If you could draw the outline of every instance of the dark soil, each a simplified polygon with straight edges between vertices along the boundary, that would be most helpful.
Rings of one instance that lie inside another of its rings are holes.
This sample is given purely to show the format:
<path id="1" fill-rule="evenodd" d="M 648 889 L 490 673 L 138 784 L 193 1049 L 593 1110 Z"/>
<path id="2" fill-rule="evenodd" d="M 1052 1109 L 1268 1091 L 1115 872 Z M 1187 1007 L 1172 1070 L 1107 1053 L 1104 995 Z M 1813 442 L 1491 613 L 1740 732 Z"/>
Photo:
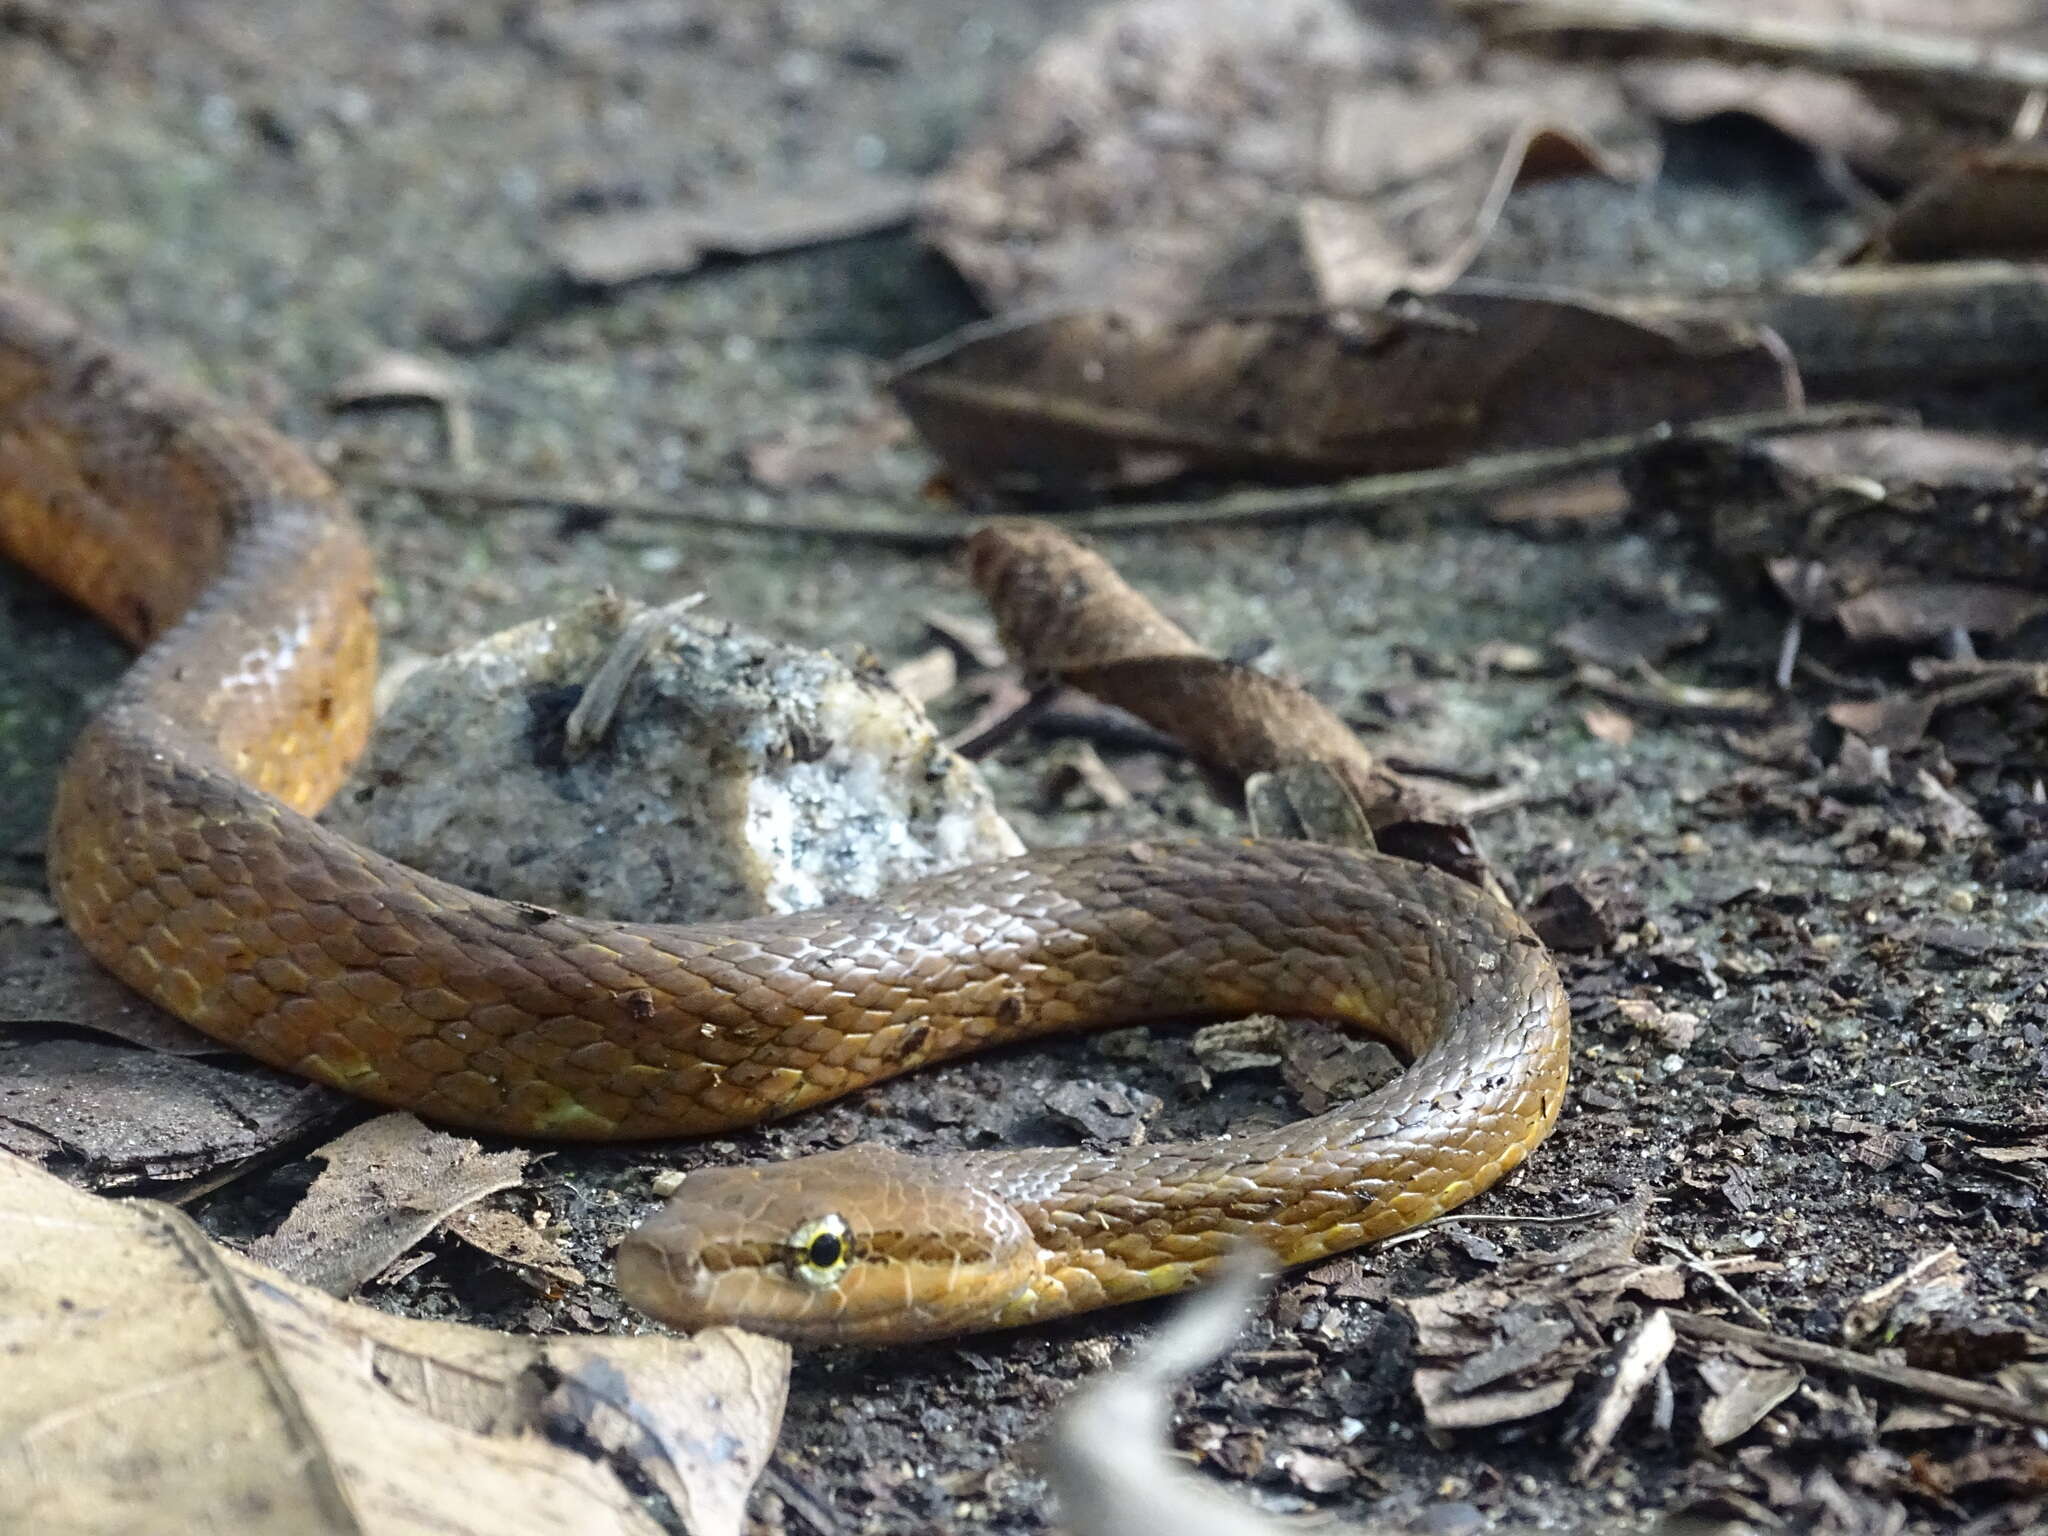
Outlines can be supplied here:
<path id="1" fill-rule="evenodd" d="M 898 0 L 665 7 L 629 45 L 576 33 L 578 9 L 518 0 L 390 0 L 358 6 L 30 4 L 0 5 L 0 247 L 17 274 L 226 396 L 278 420 L 331 463 L 438 463 L 438 428 L 427 412 L 329 413 L 333 384 L 385 348 L 436 356 L 473 382 L 483 469 L 672 495 L 733 513 L 912 514 L 928 464 L 909 446 L 855 464 L 850 488 L 775 493 L 749 478 L 744 451 L 797 424 L 857 422 L 870 413 L 882 361 L 971 315 L 955 280 L 907 236 L 882 236 L 589 296 L 551 279 L 543 239 L 564 211 L 935 164 L 1035 45 L 1083 6 Z M 1925 1250 L 1958 1246 L 1991 1316 L 2041 1315 L 2045 1166 L 1978 1155 L 2048 1126 L 2048 1000 L 2039 981 L 2048 910 L 2023 859 L 2034 810 L 1995 768 L 1927 762 L 2010 841 L 1945 850 L 1937 803 L 1841 768 L 1762 766 L 1730 749 L 1723 725 L 1643 718 L 1627 746 L 1597 740 L 1561 679 L 1488 669 L 1489 644 L 1536 645 L 1629 588 L 1710 609 L 1717 636 L 1683 671 L 1689 682 L 1756 685 L 1769 675 L 1781 620 L 1760 590 L 1724 584 L 1684 539 L 1651 529 L 1542 540 L 1453 507 L 1291 530 L 1147 536 L 1105 546 L 1126 575 L 1220 652 L 1260 645 L 1355 721 L 1395 732 L 1406 756 L 1501 772 L 1524 796 L 1482 825 L 1491 852 L 1527 896 L 1568 880 L 1590 894 L 1620 937 L 1597 957 L 1566 960 L 1579 1020 L 1575 1092 L 1556 1135 L 1483 1210 L 1554 1216 L 1657 1192 L 1651 1235 L 1714 1262 L 1777 1331 L 1834 1341 L 1847 1304 Z M 1729 1475 L 1736 1452 L 1701 1453 L 1687 1437 L 1697 1378 L 1679 1366 L 1677 1433 L 1631 1432 L 1585 1485 L 1570 1477 L 1569 1412 L 1439 1442 L 1419 1427 L 1405 1326 L 1382 1299 L 1448 1287 L 1557 1233 L 1477 1226 L 1388 1249 L 1355 1268 L 1294 1278 L 1236 1358 L 1183 1397 L 1181 1431 L 1273 1505 L 1467 1531 L 1482 1514 L 1633 1530 Z M 391 653 L 431 652 L 607 586 L 649 600 L 703 588 L 717 611 L 784 637 L 906 659 L 925 647 L 922 613 L 980 611 L 948 560 L 530 509 L 469 513 L 398 494 L 356 494 L 383 569 L 382 615 Z M 962 1345 L 803 1357 L 759 1528 L 833 1531 L 1038 1530 L 1050 1516 L 1024 1448 L 1058 1399 L 1158 1319 L 1142 1309 Z M 554 1153 L 527 1198 L 567 1227 L 577 1263 L 603 1277 L 608 1247 L 647 1205 L 654 1168 L 786 1154 L 872 1136 L 921 1150 L 1076 1135 L 1044 1107 L 1053 1085 L 1120 1083 L 1164 1102 L 1150 1134 L 1196 1134 L 1298 1112 L 1275 1073 L 1206 1082 L 1183 1034 L 1158 1030 L 987 1058 L 895 1083 L 793 1124 L 711 1145 Z M 0 574 L 0 882 L 37 884 L 39 825 L 64 738 L 122 664 L 115 644 L 9 569 Z M 1047 812 L 1042 741 L 1007 745 L 990 775 L 1029 842 L 1230 824 L 1183 764 L 1111 755 L 1146 791 L 1120 812 Z M 518 1329 L 602 1331 L 636 1327 L 603 1285 L 548 1304 L 452 1250 L 373 1300 Z M 1849 1467 L 1892 1402 L 1816 1377 L 1777 1449 L 1792 1468 Z M 305 1163 L 235 1186 L 198 1213 L 228 1238 L 270 1225 L 309 1175 Z M 1954 1530 L 1988 1507 L 1971 1495 L 1904 1498 L 1911 1530 Z M 1689 1047 L 1645 1033 L 1618 1004 L 1641 999 L 1700 1016 Z M 1292 1447 L 1336 1460 L 1343 1476 L 1312 1492 L 1285 1471 Z M 2039 736 L 1988 717 L 2008 760 L 2041 757 Z M 1724 1310 L 1727 1297 L 1693 1271 L 1692 1307 Z"/>

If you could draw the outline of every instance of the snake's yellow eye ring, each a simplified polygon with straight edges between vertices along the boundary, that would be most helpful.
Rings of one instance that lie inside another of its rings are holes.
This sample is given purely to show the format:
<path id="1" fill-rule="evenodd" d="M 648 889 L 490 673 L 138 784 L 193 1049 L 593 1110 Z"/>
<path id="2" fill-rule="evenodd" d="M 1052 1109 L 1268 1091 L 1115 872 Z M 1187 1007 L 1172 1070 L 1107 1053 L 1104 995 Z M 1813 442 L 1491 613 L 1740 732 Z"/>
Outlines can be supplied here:
<path id="1" fill-rule="evenodd" d="M 831 1285 L 847 1270 L 855 1253 L 851 1230 L 845 1220 L 837 1214 L 828 1214 L 803 1224 L 792 1233 L 788 1241 L 790 1268 L 797 1277 L 808 1284 L 821 1288 Z"/>

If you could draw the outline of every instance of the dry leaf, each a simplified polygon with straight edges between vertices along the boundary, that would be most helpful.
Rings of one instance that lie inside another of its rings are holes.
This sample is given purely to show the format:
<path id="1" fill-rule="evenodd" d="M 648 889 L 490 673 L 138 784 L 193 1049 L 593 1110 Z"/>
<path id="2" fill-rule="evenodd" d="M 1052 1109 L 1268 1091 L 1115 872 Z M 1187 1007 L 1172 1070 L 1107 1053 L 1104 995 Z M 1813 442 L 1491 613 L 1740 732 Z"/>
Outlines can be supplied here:
<path id="1" fill-rule="evenodd" d="M 249 1063 L 215 1063 L 91 1040 L 33 1038 L 0 1041 L 0 1147 L 96 1188 L 202 1176 L 318 1130 L 360 1107 L 358 1101 L 333 1090 Z"/>
<path id="2" fill-rule="evenodd" d="M 1908 195 L 1858 256 L 1870 261 L 1916 261 L 1979 257 L 2035 259 L 2048 254 L 2048 145 L 2034 142 L 2002 145 L 1963 155 Z"/>
<path id="3" fill-rule="evenodd" d="M 448 1232 L 474 1249 L 546 1283 L 542 1288 L 547 1295 L 585 1287 L 587 1279 L 553 1239 L 513 1212 L 497 1207 L 472 1205 L 454 1213 L 444 1224 Z"/>
<path id="4" fill-rule="evenodd" d="M 313 1152 L 327 1165 L 277 1230 L 250 1243 L 250 1257 L 302 1283 L 340 1297 L 349 1295 L 430 1234 L 450 1214 L 490 1194 L 520 1184 L 530 1155 L 518 1150 L 484 1154 L 476 1141 L 434 1130 L 407 1112 L 378 1115 Z"/>
<path id="5" fill-rule="evenodd" d="M 1520 1420 L 1552 1410 L 1564 1402 L 1599 1352 L 1580 1326 L 1610 1320 L 1625 1293 L 1667 1303 L 1683 1297 L 1683 1279 L 1671 1265 L 1644 1265 L 1633 1258 L 1650 1202 L 1645 1192 L 1592 1235 L 1555 1252 L 1533 1253 L 1503 1266 L 1495 1273 L 1444 1292 L 1397 1301 L 1417 1330 L 1414 1388 L 1432 1427 L 1469 1428 Z"/>
<path id="6" fill-rule="evenodd" d="M 1378 302 L 1394 289 L 1427 293 L 1457 278 L 1480 246 L 1511 187 L 1541 177 L 1589 173 L 1644 178 L 1659 154 L 1653 124 L 1626 102 L 1607 73 L 1564 64 L 1483 58 L 1463 31 L 1421 11 L 1399 18 L 1329 0 L 1127 0 L 1098 9 L 1075 31 L 1048 42 L 1010 93 L 987 133 L 932 179 L 923 219 L 926 233 L 995 309 L 1086 303 L 1174 311 L 1220 303 Z"/>
<path id="7" fill-rule="evenodd" d="M 1644 451 L 1627 469 L 1639 502 L 1673 509 L 1706 529 L 1720 557 L 1752 569 L 1778 558 L 1818 563 L 1832 585 L 1820 610 L 1906 575 L 2048 591 L 2048 482 L 2040 446 L 1999 438 L 1903 426 L 1873 426 L 1719 443 L 1684 437 Z"/>
<path id="8" fill-rule="evenodd" d="M 1384 768 L 1333 712 L 1299 688 L 1210 656 L 1121 578 L 1106 560 L 1046 523 L 1010 522 L 990 525 L 976 534 L 968 547 L 972 578 L 995 614 L 1006 643 L 1027 670 L 1065 680 L 1181 738 L 1191 753 L 1233 784 L 1302 759 L 1326 764 L 1346 781 L 1373 826 L 1428 817 L 1429 795 Z"/>
<path id="9" fill-rule="evenodd" d="M 1634 1328 L 1616 1352 L 1611 1370 L 1601 1391 L 1574 1465 L 1574 1477 L 1584 1482 L 1612 1444 L 1643 1390 L 1661 1377 L 1677 1338 L 1668 1312 L 1656 1307 Z M 1668 1415 L 1669 1381 L 1664 1381 L 1664 1393 Z"/>
<path id="10" fill-rule="evenodd" d="M 1725 1351 L 1704 1353 L 1698 1363 L 1698 1371 L 1711 1395 L 1700 1409 L 1699 1432 L 1702 1443 L 1710 1448 L 1725 1444 L 1744 1434 L 1793 1393 L 1804 1379 L 1804 1372 L 1797 1366 L 1744 1363 Z"/>
<path id="11" fill-rule="evenodd" d="M 18 1332 L 0 1405 L 0 1486 L 11 1490 L 8 1515 L 24 1530 L 102 1533 L 233 1530 L 241 1536 L 525 1536 L 656 1536 L 661 1529 L 639 1503 L 643 1482 L 667 1494 L 696 1536 L 737 1536 L 748 1491 L 771 1451 L 780 1422 L 790 1355 L 784 1345 L 723 1328 L 682 1340 L 659 1336 L 596 1340 L 542 1340 L 397 1317 L 337 1302 L 213 1246 L 183 1214 L 162 1205 L 94 1200 L 0 1152 L 0 1313 Z"/>
<path id="12" fill-rule="evenodd" d="M 908 178 L 879 175 L 845 177 L 828 187 L 803 191 L 730 189 L 700 207 L 639 209 L 588 216 L 566 226 L 556 236 L 552 250 L 558 267 L 571 281 L 595 287 L 617 286 L 659 276 L 672 277 L 689 273 L 713 255 L 752 257 L 871 234 L 907 222 L 917 204 L 917 184 Z"/>
<path id="13" fill-rule="evenodd" d="M 1716 414 L 1781 408 L 1799 400 L 1799 385 L 1773 344 L 1752 331 L 1711 321 L 1639 323 L 1591 304 L 1474 287 L 1413 307 L 1157 318 L 1124 311 L 1088 311 L 974 327 L 904 360 L 891 383 L 897 399 L 957 484 L 994 493 L 1057 499 L 1087 498 L 1192 474 L 1310 480 L 1437 466 L 1479 453 L 1550 447 Z"/>

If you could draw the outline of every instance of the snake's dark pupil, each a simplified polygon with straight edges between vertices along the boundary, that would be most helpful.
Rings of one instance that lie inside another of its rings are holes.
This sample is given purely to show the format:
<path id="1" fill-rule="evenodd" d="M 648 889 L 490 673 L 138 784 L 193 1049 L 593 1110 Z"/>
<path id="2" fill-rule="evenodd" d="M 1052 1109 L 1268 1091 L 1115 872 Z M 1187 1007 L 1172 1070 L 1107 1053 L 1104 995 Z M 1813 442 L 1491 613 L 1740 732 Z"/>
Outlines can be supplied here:
<path id="1" fill-rule="evenodd" d="M 812 1239 L 807 1256 L 809 1263 L 817 1269 L 830 1269 L 838 1264 L 842 1255 L 842 1241 L 836 1234 L 828 1232 L 818 1234 Z"/>

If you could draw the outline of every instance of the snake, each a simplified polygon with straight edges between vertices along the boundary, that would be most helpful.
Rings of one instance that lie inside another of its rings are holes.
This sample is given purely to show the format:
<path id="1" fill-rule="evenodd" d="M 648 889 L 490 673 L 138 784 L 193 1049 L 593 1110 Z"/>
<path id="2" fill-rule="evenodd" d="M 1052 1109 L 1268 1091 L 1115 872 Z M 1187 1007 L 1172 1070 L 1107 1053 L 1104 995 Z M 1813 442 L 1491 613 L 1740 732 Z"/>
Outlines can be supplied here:
<path id="1" fill-rule="evenodd" d="M 362 847 L 316 821 L 372 730 L 377 648 L 374 563 L 360 524 L 329 476 L 277 429 L 159 371 L 25 287 L 0 281 L 0 552 L 104 621 L 139 653 L 79 732 L 58 780 L 45 856 L 52 901 L 85 950 L 130 988 L 239 1053 L 372 1101 L 475 1132 L 579 1141 L 706 1136 L 786 1116 L 899 1073 L 1012 1042 L 1121 1025 L 1270 1014 L 1323 1019 L 1388 1042 L 1406 1068 L 1378 1089 L 1305 1119 L 1202 1140 L 1142 1142 L 1110 1150 L 1008 1146 L 926 1158 L 867 1143 L 772 1163 L 699 1169 L 617 1246 L 614 1271 L 622 1295 L 654 1320 L 684 1330 L 726 1323 L 810 1344 L 894 1344 L 1041 1321 L 1195 1285 L 1247 1241 L 1294 1265 L 1370 1243 L 1448 1211 L 1511 1171 L 1552 1128 L 1565 1094 L 1570 1046 L 1568 1003 L 1551 954 L 1506 903 L 1437 869 L 1336 846 L 1249 838 L 1169 839 L 1045 849 L 816 910 L 694 925 L 599 921 L 465 890 Z"/>

